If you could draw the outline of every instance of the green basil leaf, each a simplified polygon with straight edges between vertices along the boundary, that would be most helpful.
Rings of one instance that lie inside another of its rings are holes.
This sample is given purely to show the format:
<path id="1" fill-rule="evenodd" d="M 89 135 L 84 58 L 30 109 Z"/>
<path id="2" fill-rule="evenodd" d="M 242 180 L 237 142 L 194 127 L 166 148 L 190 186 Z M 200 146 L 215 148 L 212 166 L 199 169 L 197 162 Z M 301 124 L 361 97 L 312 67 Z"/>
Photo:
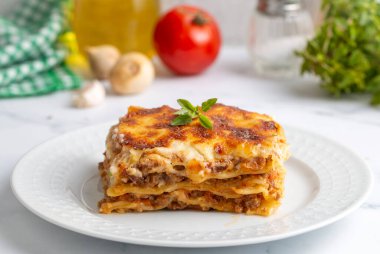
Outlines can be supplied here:
<path id="1" fill-rule="evenodd" d="M 184 109 L 188 110 L 190 112 L 195 112 L 196 110 L 196 109 L 188 100 L 182 99 L 178 99 L 177 101 L 180 106 Z"/>
<path id="2" fill-rule="evenodd" d="M 202 103 L 202 111 L 206 112 L 207 111 L 217 102 L 217 98 L 212 98 L 210 99 L 209 99 L 206 101 Z"/>
<path id="3" fill-rule="evenodd" d="M 182 109 L 179 110 L 174 113 L 175 115 L 179 115 L 188 114 L 188 110 L 182 108 Z"/>
<path id="4" fill-rule="evenodd" d="M 185 125 L 191 122 L 192 121 L 192 117 L 188 114 L 182 114 L 184 115 L 180 115 L 175 118 L 171 123 L 171 125 L 175 126 L 184 125 Z"/>
<path id="5" fill-rule="evenodd" d="M 202 114 L 200 114 L 199 117 L 200 124 L 205 128 L 210 129 L 214 128 L 213 127 L 213 124 L 209 118 Z"/>

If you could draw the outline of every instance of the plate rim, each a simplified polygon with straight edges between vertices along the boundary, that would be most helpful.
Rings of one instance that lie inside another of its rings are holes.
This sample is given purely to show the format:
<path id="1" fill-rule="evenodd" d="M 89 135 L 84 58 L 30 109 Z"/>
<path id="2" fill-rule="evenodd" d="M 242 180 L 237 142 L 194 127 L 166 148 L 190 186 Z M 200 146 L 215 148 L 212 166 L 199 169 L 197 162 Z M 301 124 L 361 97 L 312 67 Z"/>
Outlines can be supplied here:
<path id="1" fill-rule="evenodd" d="M 22 155 L 14 167 L 10 178 L 11 188 L 14 195 L 19 202 L 28 210 L 42 219 L 50 223 L 65 229 L 88 236 L 112 241 L 138 245 L 165 247 L 200 248 L 207 248 L 236 246 L 263 243 L 288 238 L 312 231 L 329 225 L 345 217 L 359 207 L 367 199 L 373 188 L 374 180 L 373 173 L 367 162 L 357 153 L 350 148 L 330 138 L 314 132 L 290 125 L 283 125 L 285 132 L 290 129 L 294 132 L 299 131 L 316 138 L 321 139 L 337 147 L 345 153 L 350 155 L 365 168 L 366 178 L 368 185 L 362 190 L 361 195 L 344 210 L 329 218 L 309 226 L 298 229 L 288 232 L 280 234 L 239 239 L 228 239 L 218 240 L 196 241 L 192 240 L 188 241 L 182 241 L 146 239 L 112 235 L 104 232 L 99 232 L 87 229 L 83 229 L 66 224 L 52 218 L 37 210 L 24 199 L 17 190 L 16 176 L 21 164 L 38 149 L 48 143 L 59 139 L 63 139 L 67 136 L 89 129 L 106 128 L 116 123 L 113 121 L 93 125 L 72 130 L 48 139 L 35 146 Z"/>

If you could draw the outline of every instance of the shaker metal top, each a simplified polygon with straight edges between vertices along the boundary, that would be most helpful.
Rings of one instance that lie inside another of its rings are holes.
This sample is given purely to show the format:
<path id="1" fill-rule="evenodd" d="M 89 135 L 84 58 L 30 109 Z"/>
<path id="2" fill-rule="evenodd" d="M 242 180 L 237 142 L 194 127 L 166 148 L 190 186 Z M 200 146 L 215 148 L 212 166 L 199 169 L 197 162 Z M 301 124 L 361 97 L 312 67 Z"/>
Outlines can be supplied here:
<path id="1" fill-rule="evenodd" d="M 259 0 L 257 8 L 258 11 L 262 13 L 267 15 L 280 16 L 290 12 L 292 12 L 300 10 L 301 8 L 300 0 Z"/>

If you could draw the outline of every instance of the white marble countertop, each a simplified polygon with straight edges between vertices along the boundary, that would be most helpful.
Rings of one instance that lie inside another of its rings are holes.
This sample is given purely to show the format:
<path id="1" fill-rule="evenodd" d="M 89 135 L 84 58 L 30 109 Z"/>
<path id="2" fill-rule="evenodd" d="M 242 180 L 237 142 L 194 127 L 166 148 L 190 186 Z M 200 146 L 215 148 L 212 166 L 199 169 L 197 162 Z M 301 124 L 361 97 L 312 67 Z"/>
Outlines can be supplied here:
<path id="1" fill-rule="evenodd" d="M 166 76 L 156 79 L 151 89 L 141 95 L 126 97 L 109 96 L 104 105 L 93 109 L 80 110 L 70 107 L 71 92 L 62 92 L 41 97 L 4 100 L 0 100 L 0 199 L 2 200 L 0 208 L 0 253 L 11 253 L 15 254 L 28 253 L 153 253 L 157 254 L 184 253 L 282 253 L 373 253 L 380 250 L 380 117 L 380 109 L 368 106 L 368 97 L 354 96 L 338 100 L 332 98 L 319 88 L 315 81 L 308 80 L 290 81 L 272 81 L 256 78 L 250 72 L 248 55 L 243 48 L 230 48 L 224 50 L 216 65 L 202 75 L 191 77 L 176 77 Z M 46 222 L 25 209 L 14 197 L 10 188 L 10 177 L 15 163 L 28 151 L 39 143 L 65 132 L 93 124 L 114 120 L 124 113 L 129 105 L 157 106 L 164 104 L 175 106 L 177 98 L 187 98 L 192 101 L 198 102 L 211 97 L 217 97 L 223 103 L 272 115 L 281 123 L 308 129 L 331 138 L 351 148 L 367 161 L 375 175 L 375 186 L 367 201 L 356 211 L 340 221 L 321 229 L 295 237 L 268 243 L 236 247 L 209 249 L 176 249 L 138 246 L 96 239 L 68 231 Z"/>

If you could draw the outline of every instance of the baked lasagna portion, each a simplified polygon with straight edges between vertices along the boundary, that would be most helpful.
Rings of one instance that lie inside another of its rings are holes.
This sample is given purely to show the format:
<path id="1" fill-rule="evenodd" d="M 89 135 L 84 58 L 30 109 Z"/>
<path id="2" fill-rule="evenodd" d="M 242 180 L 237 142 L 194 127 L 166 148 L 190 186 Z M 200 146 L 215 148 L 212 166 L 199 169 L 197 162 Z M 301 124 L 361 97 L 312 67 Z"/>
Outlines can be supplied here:
<path id="1" fill-rule="evenodd" d="M 105 160 L 98 165 L 103 184 L 105 196 L 99 203 L 100 213 L 112 213 L 138 212 L 165 209 L 185 209 L 212 210 L 269 216 L 279 205 L 282 197 L 285 171 L 283 163 L 288 157 L 288 148 L 282 127 L 269 116 L 251 112 L 220 104 L 216 104 L 204 114 L 213 121 L 213 129 L 204 129 L 196 119 L 189 124 L 182 126 L 172 126 L 171 122 L 175 117 L 176 110 L 168 106 L 149 109 L 131 106 L 127 114 L 121 118 L 118 124 L 111 127 L 106 142 Z"/>

